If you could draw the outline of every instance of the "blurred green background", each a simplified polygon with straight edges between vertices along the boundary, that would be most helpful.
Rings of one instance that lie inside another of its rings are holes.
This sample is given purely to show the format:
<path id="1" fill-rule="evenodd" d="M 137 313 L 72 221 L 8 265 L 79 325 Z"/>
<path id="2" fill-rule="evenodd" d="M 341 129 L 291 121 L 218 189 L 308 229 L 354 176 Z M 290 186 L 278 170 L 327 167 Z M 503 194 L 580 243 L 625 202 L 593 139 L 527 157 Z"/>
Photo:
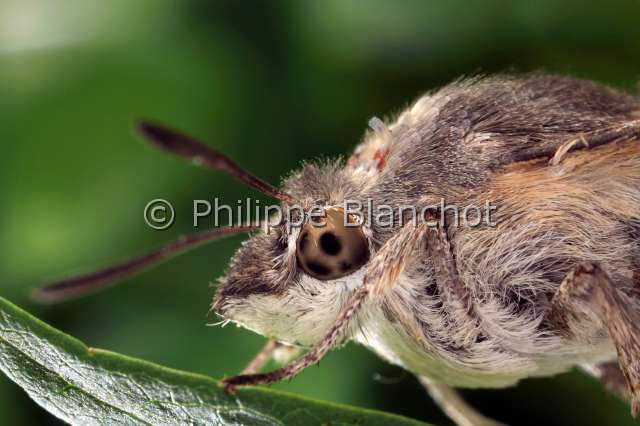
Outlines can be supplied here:
<path id="1" fill-rule="evenodd" d="M 344 1 L 303 2 L 163 0 L 1 0 L 0 9 L 0 294 L 60 329 L 91 344 L 173 367 L 219 377 L 238 372 L 264 342 L 263 338 L 236 327 L 206 327 L 217 318 L 207 315 L 213 292 L 209 285 L 219 276 L 243 237 L 238 236 L 200 249 L 98 295 L 58 306 L 40 307 L 29 300 L 29 292 L 41 282 L 100 266 L 144 251 L 190 231 L 192 199 L 220 197 L 230 203 L 254 193 L 226 177 L 192 167 L 148 148 L 132 133 L 132 125 L 138 117 L 156 118 L 207 140 L 268 181 L 275 182 L 305 159 L 349 153 L 362 135 L 368 118 L 397 111 L 418 95 L 465 73 L 545 69 L 599 80 L 630 89 L 638 82 L 640 61 L 640 1 L 614 2 L 550 1 L 526 2 Z M 349 345 L 291 382 L 276 387 L 318 398 L 381 409 L 441 424 L 449 423 L 408 373 L 387 365 L 359 346 Z M 604 392 L 594 380 L 573 372 L 553 379 L 527 380 L 514 389 L 464 392 L 470 401 L 487 414 L 512 424 L 532 424 L 632 425 L 627 406 Z M 3 375 L 0 379 L 0 424 L 56 423 Z M 170 231 L 157 232 L 145 226 L 141 212 L 148 201 L 157 197 L 172 201 L 177 211 L 177 222 Z"/>

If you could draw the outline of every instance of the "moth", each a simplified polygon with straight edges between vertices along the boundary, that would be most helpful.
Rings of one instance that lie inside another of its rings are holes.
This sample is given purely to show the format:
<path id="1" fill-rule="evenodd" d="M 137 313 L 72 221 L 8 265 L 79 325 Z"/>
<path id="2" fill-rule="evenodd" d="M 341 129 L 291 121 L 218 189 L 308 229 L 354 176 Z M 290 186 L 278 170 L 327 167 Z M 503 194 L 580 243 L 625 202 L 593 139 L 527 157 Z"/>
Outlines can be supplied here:
<path id="1" fill-rule="evenodd" d="M 453 388 L 506 387 L 528 377 L 551 376 L 579 366 L 630 401 L 633 417 L 640 411 L 640 98 L 594 82 L 561 76 L 536 73 L 463 78 L 420 98 L 387 122 L 373 118 L 363 140 L 348 160 L 309 163 L 285 179 L 281 189 L 260 180 L 217 151 L 192 138 L 158 124 L 145 122 L 139 127 L 143 135 L 157 147 L 211 169 L 225 172 L 287 205 L 298 204 L 306 212 L 318 207 L 327 213 L 325 229 L 306 222 L 300 227 L 277 226 L 268 232 L 256 225 L 213 229 L 180 240 L 154 252 L 107 269 L 44 286 L 37 294 L 42 301 L 57 301 L 106 286 L 193 247 L 233 233 L 252 232 L 252 236 L 239 248 L 218 288 L 212 308 L 222 317 L 272 339 L 246 373 L 223 380 L 230 392 L 237 386 L 267 384 L 290 378 L 321 359 L 331 349 L 351 340 L 363 344 L 386 360 L 415 374 L 446 412 L 458 424 L 493 424 L 458 397 Z M 396 213 L 391 227 L 369 222 L 355 226 L 343 220 L 345 199 L 423 208 L 443 199 L 454 206 L 482 205 L 489 200 L 495 207 L 492 225 L 469 226 L 453 221 L 448 212 L 435 224 L 426 217 L 440 212 L 424 208 L 425 220 L 404 222 Z M 304 354 L 278 370 L 262 373 L 258 371 L 279 343 L 307 349 Z"/>

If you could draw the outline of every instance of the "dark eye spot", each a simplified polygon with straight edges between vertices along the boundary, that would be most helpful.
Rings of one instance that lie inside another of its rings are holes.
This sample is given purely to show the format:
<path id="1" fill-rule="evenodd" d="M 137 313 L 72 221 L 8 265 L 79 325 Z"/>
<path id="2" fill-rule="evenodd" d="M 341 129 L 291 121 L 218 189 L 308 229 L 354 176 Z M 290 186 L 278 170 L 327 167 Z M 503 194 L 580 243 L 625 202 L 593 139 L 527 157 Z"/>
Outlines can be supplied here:
<path id="1" fill-rule="evenodd" d="M 341 251 L 342 247 L 340 242 L 335 235 L 331 232 L 325 232 L 320 238 L 320 245 L 323 251 L 329 255 L 333 256 L 338 254 Z"/>
<path id="2" fill-rule="evenodd" d="M 341 262 L 340 264 L 340 268 L 342 272 L 347 272 L 351 270 L 353 265 L 349 262 Z"/>
<path id="3" fill-rule="evenodd" d="M 319 275 L 329 275 L 330 271 L 330 269 L 319 263 L 315 262 L 308 262 L 306 266 L 311 271 Z"/>

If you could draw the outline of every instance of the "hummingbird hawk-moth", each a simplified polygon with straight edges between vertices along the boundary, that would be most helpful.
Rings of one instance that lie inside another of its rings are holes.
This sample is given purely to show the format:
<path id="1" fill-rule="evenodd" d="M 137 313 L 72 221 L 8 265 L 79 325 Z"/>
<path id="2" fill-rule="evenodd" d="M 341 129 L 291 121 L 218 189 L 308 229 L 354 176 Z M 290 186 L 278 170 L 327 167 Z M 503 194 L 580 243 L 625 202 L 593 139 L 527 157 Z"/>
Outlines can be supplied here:
<path id="1" fill-rule="evenodd" d="M 223 380 L 229 390 L 242 385 L 270 383 L 293 377 L 306 367 L 319 361 L 331 348 L 351 340 L 363 344 L 388 361 L 415 373 L 454 421 L 469 424 L 488 421 L 464 403 L 450 387 L 506 387 L 528 377 L 551 376 L 579 365 L 630 400 L 634 417 L 640 411 L 640 97 L 585 80 L 535 73 L 461 79 L 420 98 L 391 120 L 372 120 L 363 140 L 348 160 L 310 163 L 288 177 L 279 189 L 257 178 L 215 150 L 183 134 L 147 121 L 139 125 L 143 135 L 158 147 L 213 169 L 223 171 L 281 202 L 283 206 L 297 204 L 305 212 L 318 207 L 327 213 L 327 227 L 318 229 L 310 221 L 299 227 L 277 226 L 267 232 L 255 225 L 207 230 L 115 267 L 51 284 L 37 292 L 40 299 L 52 301 L 75 296 L 122 279 L 192 247 L 231 233 L 254 232 L 233 257 L 226 275 L 221 278 L 212 308 L 221 316 L 276 341 L 308 349 L 306 353 L 279 370 L 263 373 L 256 370 Z M 496 208 L 492 225 L 467 226 L 450 222 L 405 222 L 396 214 L 391 227 L 370 223 L 353 227 L 340 220 L 344 199 L 426 207 L 441 199 L 456 205 L 481 205 L 490 200 Z"/>

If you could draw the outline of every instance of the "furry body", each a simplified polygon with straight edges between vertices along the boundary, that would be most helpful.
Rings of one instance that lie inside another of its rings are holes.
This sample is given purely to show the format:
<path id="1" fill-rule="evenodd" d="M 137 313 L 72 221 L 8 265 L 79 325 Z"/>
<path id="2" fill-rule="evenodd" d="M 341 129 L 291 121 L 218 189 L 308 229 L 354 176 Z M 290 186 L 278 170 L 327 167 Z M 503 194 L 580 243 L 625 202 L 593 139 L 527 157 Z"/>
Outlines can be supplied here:
<path id="1" fill-rule="evenodd" d="M 348 329 L 347 338 L 364 344 L 389 361 L 432 380 L 462 387 L 498 387 L 510 385 L 525 377 L 551 375 L 583 363 L 594 363 L 615 358 L 616 352 L 605 327 L 598 318 L 589 316 L 575 325 L 572 334 L 562 334 L 546 321 L 551 301 L 566 274 L 579 262 L 598 262 L 635 309 L 640 314 L 640 142 L 634 138 L 568 154 L 558 164 L 548 165 L 549 157 L 564 143 L 585 133 L 640 120 L 640 99 L 587 81 L 536 74 L 518 77 L 506 76 L 458 81 L 418 100 L 388 125 L 376 125 L 348 161 L 308 165 L 285 181 L 284 190 L 308 210 L 314 205 L 342 206 L 344 200 L 374 200 L 375 204 L 426 206 L 444 199 L 449 206 L 483 205 L 487 200 L 497 207 L 493 220 L 498 226 L 446 227 L 453 268 L 471 305 L 457 292 L 449 293 L 436 278 L 438 264 L 426 241 L 416 247 L 388 292 L 367 300 Z M 296 265 L 296 244 L 299 228 L 288 233 L 284 227 L 267 234 L 257 234 L 240 249 L 221 285 L 214 307 L 222 316 L 276 340 L 307 346 L 319 342 L 355 289 L 361 285 L 365 268 L 333 281 L 321 281 L 304 274 Z M 373 254 L 400 231 L 400 225 L 388 229 L 374 224 L 364 230 Z"/>

